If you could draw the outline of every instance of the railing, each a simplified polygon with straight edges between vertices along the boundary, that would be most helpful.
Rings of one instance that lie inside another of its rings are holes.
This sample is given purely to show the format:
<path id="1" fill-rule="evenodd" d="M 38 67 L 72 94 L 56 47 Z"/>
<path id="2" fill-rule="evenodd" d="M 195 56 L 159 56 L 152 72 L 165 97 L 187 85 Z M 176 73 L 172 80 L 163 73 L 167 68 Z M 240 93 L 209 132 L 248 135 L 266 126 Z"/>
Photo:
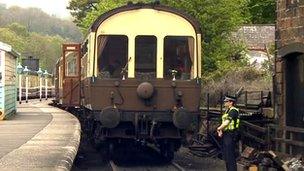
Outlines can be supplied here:
<path id="1" fill-rule="evenodd" d="M 295 154 L 300 152 L 304 150 L 304 128 L 285 126 L 274 125 L 274 120 L 265 118 L 262 116 L 263 109 L 270 107 L 272 103 L 271 98 L 271 92 L 253 91 L 254 92 L 243 91 L 238 92 L 238 101 L 237 105 L 240 109 L 242 118 L 243 112 L 247 112 L 251 113 L 248 117 L 244 114 L 241 123 L 241 129 L 243 144 L 249 145 L 253 144 L 254 147 L 264 150 L 273 150 L 284 153 Z M 207 134 L 212 131 L 210 123 L 212 122 L 217 123 L 217 121 L 223 112 L 223 105 L 218 103 L 215 105 L 213 104 L 214 107 L 210 107 L 210 103 L 209 94 L 207 94 L 206 107 L 202 107 L 203 115 L 206 120 L 207 125 L 205 127 Z M 252 117 L 253 115 L 252 111 L 256 111 L 257 118 Z M 224 93 L 220 93 L 220 99 L 223 99 Z M 218 102 L 222 102 L 219 99 Z M 254 99 L 251 97 L 256 97 Z"/>
<path id="2" fill-rule="evenodd" d="M 262 109 L 266 107 L 271 107 L 271 92 L 267 91 L 268 92 L 260 91 L 243 91 L 241 90 L 237 92 L 235 96 L 238 97 L 236 106 L 240 109 L 240 115 L 242 119 L 241 124 L 242 142 L 244 144 L 258 148 L 266 150 L 271 148 L 271 143 L 272 141 L 269 133 L 270 131 L 267 125 L 273 121 L 272 119 L 268 119 L 264 117 L 262 113 L 263 111 Z M 225 93 L 221 92 L 217 105 L 213 105 L 214 107 L 210 108 L 210 99 L 209 94 L 207 94 L 206 103 L 206 107 L 201 108 L 205 115 L 202 117 L 205 117 L 207 123 L 205 128 L 207 134 L 212 131 L 211 127 L 208 123 L 216 123 L 219 119 L 224 110 L 222 99 L 224 98 L 224 94 Z"/>
<path id="3" fill-rule="evenodd" d="M 269 125 L 270 130 L 269 135 L 271 138 L 272 136 L 271 141 L 275 144 L 275 148 L 273 148 L 277 151 L 280 151 L 284 153 L 293 154 L 297 153 L 296 149 L 299 149 L 304 150 L 304 128 L 295 127 L 287 126 Z"/>
<path id="4" fill-rule="evenodd" d="M 271 139 L 269 132 L 269 128 L 266 126 L 260 126 L 246 121 L 242 121 L 241 124 L 241 128 L 242 142 L 250 146 L 261 149 L 266 150 L 270 149 Z"/>
<path id="5" fill-rule="evenodd" d="M 29 99 L 38 98 L 40 97 L 40 91 L 39 87 L 32 87 L 28 89 L 28 97 Z M 47 97 L 54 97 L 55 95 L 55 88 L 53 85 L 52 87 L 48 87 L 47 93 Z M 22 99 L 25 100 L 26 95 L 26 91 L 24 87 L 22 89 Z M 43 87 L 42 92 L 42 98 L 45 98 L 45 90 Z M 19 88 L 17 88 L 17 94 L 19 94 Z M 17 100 L 19 101 L 19 96 L 17 96 Z"/>
<path id="6" fill-rule="evenodd" d="M 270 91 L 264 92 L 266 91 L 245 91 L 240 93 L 236 96 L 238 96 L 237 101 L 238 99 L 238 106 L 242 108 L 249 109 L 257 109 L 261 107 L 271 107 L 272 105 L 271 96 L 272 96 Z"/>

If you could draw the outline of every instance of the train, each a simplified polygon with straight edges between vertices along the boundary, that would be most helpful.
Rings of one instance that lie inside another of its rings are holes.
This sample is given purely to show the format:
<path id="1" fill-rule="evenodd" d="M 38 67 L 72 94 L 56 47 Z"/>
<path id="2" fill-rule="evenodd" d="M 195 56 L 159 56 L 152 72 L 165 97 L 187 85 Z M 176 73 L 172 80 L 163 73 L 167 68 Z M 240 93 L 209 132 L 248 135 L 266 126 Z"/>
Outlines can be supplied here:
<path id="1" fill-rule="evenodd" d="M 55 103 L 63 108 L 77 111 L 82 124 L 82 129 L 86 134 L 86 138 L 91 139 L 94 144 L 99 144 L 112 154 L 116 147 L 123 146 L 127 147 L 138 143 L 142 145 L 151 144 L 157 148 L 164 157 L 170 161 L 174 156 L 174 152 L 179 149 L 183 138 L 182 134 L 192 123 L 195 117 L 199 115 L 201 87 L 201 45 L 202 33 L 199 22 L 193 17 L 182 11 L 154 2 L 156 3 L 131 3 L 111 10 L 99 16 L 92 24 L 85 39 L 82 43 L 62 44 L 62 55 L 56 64 L 55 75 Z"/>

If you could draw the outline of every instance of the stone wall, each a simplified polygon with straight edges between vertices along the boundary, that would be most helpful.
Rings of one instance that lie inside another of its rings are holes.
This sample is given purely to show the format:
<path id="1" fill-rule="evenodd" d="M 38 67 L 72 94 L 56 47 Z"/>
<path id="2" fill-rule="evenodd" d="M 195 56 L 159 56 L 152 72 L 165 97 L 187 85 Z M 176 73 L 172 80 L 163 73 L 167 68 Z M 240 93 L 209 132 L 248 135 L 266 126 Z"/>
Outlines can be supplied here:
<path id="1" fill-rule="evenodd" d="M 297 56 L 292 54 L 300 53 L 304 53 L 304 0 L 277 0 L 277 9 L 276 38 L 276 43 L 277 53 L 275 61 L 275 66 L 274 89 L 274 96 L 275 114 L 279 119 L 280 125 L 285 125 L 286 119 L 286 106 L 285 102 L 286 98 L 285 68 L 287 57 L 290 58 Z"/>

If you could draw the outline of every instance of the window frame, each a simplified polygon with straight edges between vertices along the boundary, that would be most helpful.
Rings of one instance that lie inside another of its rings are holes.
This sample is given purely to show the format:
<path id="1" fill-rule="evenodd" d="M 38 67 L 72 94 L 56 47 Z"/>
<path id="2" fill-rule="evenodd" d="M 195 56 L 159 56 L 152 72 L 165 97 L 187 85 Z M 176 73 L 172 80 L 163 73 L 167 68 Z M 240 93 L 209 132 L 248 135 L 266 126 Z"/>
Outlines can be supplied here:
<path id="1" fill-rule="evenodd" d="M 158 58 L 158 41 L 159 37 L 156 35 L 148 35 L 145 34 L 141 35 L 136 35 L 134 38 L 134 78 L 139 79 L 137 75 L 137 66 L 136 68 L 137 63 L 138 62 L 136 62 L 138 58 L 136 53 L 137 49 L 137 44 L 136 42 L 138 37 L 153 37 L 155 42 L 152 42 L 156 44 L 153 44 L 155 48 L 153 49 L 155 50 L 154 53 L 154 70 L 153 72 L 140 72 L 138 73 L 143 73 L 143 78 L 145 74 L 146 73 L 155 73 L 153 77 L 151 78 L 153 79 L 157 79 L 157 72 L 158 68 L 157 64 L 159 59 Z"/>
<path id="2" fill-rule="evenodd" d="M 129 42 L 130 44 L 129 36 L 125 34 L 100 34 L 96 36 L 96 48 L 95 46 L 96 52 L 96 58 L 95 58 L 97 62 L 96 63 L 94 67 L 96 66 L 97 70 L 96 69 L 97 74 L 97 78 L 99 78 L 100 71 L 99 64 L 99 56 L 101 56 L 102 52 L 101 53 L 98 46 L 99 46 L 100 37 L 105 36 L 108 38 L 108 37 L 113 36 L 121 36 L 125 38 L 126 38 L 126 54 L 127 58 L 125 59 L 126 63 L 124 66 L 128 63 L 129 49 Z M 101 79 L 107 80 L 112 79 L 119 79 L 115 77 L 111 77 L 111 75 L 108 76 L 110 77 L 102 77 Z M 126 79 L 128 76 L 128 74 L 125 74 Z M 103 48 L 103 50 L 104 50 L 106 43 Z M 127 70 L 129 69 L 127 68 L 126 68 Z M 107 39 L 106 41 L 108 41 Z"/>
<path id="3" fill-rule="evenodd" d="M 195 60 L 198 60 L 196 55 L 196 38 L 192 36 L 188 35 L 167 35 L 163 37 L 163 79 L 169 80 L 167 79 L 172 79 L 171 77 L 167 77 L 165 69 L 166 65 L 166 57 L 165 52 L 166 52 L 165 48 L 166 42 L 166 38 L 172 37 L 175 38 L 191 38 L 193 47 L 192 48 L 192 56 L 190 51 L 188 51 L 191 64 L 190 70 L 189 72 L 190 76 L 189 79 L 175 78 L 178 80 L 190 80 L 195 77 L 194 75 L 195 71 L 194 70 L 196 69 L 195 64 Z M 189 47 L 189 41 L 188 43 L 188 49 Z"/>

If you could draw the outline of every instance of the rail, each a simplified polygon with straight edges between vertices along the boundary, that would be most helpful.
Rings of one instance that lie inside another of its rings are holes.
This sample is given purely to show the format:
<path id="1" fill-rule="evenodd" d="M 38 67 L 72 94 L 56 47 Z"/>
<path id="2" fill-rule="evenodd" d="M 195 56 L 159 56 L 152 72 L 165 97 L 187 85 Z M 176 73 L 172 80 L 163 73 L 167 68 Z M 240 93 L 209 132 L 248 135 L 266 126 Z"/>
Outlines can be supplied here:
<path id="1" fill-rule="evenodd" d="M 269 135 L 274 138 L 272 138 L 270 139 L 274 142 L 276 151 L 280 151 L 278 150 L 281 149 L 283 150 L 280 152 L 292 154 L 299 148 L 304 148 L 304 144 L 303 140 L 304 134 L 304 128 L 295 127 L 287 126 L 280 126 L 271 124 L 270 126 L 269 124 L 270 131 Z M 283 147 L 284 148 L 279 148 L 279 147 Z"/>
<path id="2" fill-rule="evenodd" d="M 247 144 L 248 143 L 256 142 L 254 144 L 258 143 L 257 144 L 257 148 L 258 147 L 265 149 L 269 149 L 270 147 L 270 145 L 269 145 L 271 141 L 269 134 L 269 129 L 264 126 L 260 126 L 246 121 L 242 121 L 241 124 L 241 132 L 242 138 L 243 140 L 247 140 Z"/>

